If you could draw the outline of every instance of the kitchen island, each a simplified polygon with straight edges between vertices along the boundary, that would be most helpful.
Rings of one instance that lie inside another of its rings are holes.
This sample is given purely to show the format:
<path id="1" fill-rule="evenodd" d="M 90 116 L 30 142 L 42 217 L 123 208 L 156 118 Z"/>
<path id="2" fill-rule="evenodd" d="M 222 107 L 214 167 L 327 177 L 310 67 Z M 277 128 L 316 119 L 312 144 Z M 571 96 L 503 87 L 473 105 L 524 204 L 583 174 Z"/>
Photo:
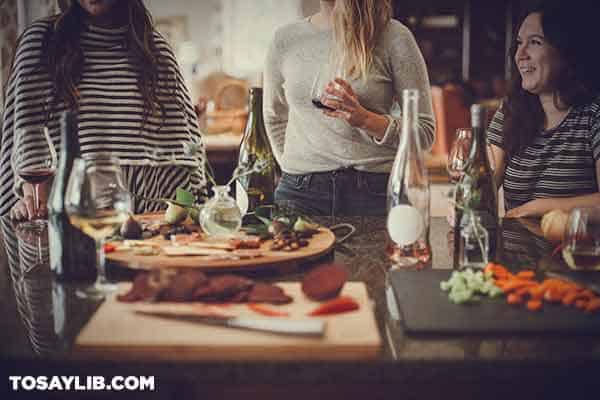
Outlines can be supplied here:
<path id="1" fill-rule="evenodd" d="M 367 399 L 402 398 L 545 398 L 565 393 L 569 399 L 587 392 L 587 398 L 596 398 L 600 381 L 600 336 L 584 334 L 509 334 L 496 335 L 452 334 L 408 334 L 403 330 L 400 313 L 389 284 L 390 265 L 384 252 L 386 238 L 384 218 L 349 217 L 336 219 L 324 218 L 319 221 L 326 226 L 346 221 L 357 227 L 357 232 L 334 250 L 334 261 L 344 263 L 350 271 L 350 280 L 364 281 L 374 304 L 374 310 L 383 345 L 379 356 L 373 360 L 339 361 L 303 361 L 302 355 L 290 361 L 253 360 L 219 361 L 181 361 L 174 356 L 172 360 L 149 362 L 114 360 L 80 360 L 71 353 L 75 337 L 100 304 L 80 299 L 74 295 L 75 285 L 56 284 L 49 270 L 46 240 L 14 230 L 9 220 L 2 219 L 4 249 L 0 257 L 0 291 L 1 295 L 0 352 L 5 373 L 3 387 L 7 388 L 8 375 L 54 375 L 155 376 L 156 392 L 143 393 L 144 398 L 258 398 L 262 399 L 355 398 Z M 498 244 L 498 259 L 507 265 L 532 267 L 538 271 L 564 268 L 560 259 L 551 255 L 553 246 L 534 233 L 536 221 L 505 220 Z M 444 218 L 432 218 L 430 236 L 433 252 L 433 269 L 450 269 L 452 260 L 449 249 L 450 229 Z M 288 270 L 266 270 L 252 273 L 253 278 L 276 282 L 299 280 L 310 264 Z M 31 257 L 31 248 L 42 250 L 36 257 Z M 138 398 L 142 393 L 130 392 L 131 398 Z"/>

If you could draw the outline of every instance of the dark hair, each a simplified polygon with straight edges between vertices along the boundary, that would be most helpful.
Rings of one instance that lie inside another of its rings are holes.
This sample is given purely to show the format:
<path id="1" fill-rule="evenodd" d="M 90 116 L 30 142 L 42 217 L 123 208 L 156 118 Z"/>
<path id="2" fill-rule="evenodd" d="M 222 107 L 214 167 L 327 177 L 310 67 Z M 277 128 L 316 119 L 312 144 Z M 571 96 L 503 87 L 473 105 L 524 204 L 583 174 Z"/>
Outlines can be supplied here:
<path id="1" fill-rule="evenodd" d="M 543 0 L 523 15 L 517 27 L 517 31 L 527 16 L 533 13 L 540 13 L 543 32 L 547 42 L 557 50 L 563 63 L 563 69 L 558 76 L 555 86 L 554 102 L 558 106 L 559 102 L 569 107 L 579 106 L 591 102 L 598 93 L 600 87 L 598 78 L 599 72 L 593 48 L 589 48 L 591 40 L 592 15 L 596 15 L 591 0 Z M 522 88 L 522 79 L 514 60 L 517 48 L 516 39 L 511 48 L 512 79 L 508 95 L 503 104 L 502 110 L 505 118 L 503 127 L 504 147 L 508 157 L 516 154 L 531 142 L 544 128 L 544 113 L 538 96 L 528 92 Z"/>
<path id="2" fill-rule="evenodd" d="M 59 100 L 63 100 L 69 109 L 77 109 L 79 98 L 77 86 L 81 78 L 84 62 L 84 58 L 80 43 L 81 34 L 85 27 L 85 12 L 76 0 L 71 0 L 62 13 L 52 18 L 54 28 L 49 30 L 44 39 L 42 54 L 42 64 L 47 70 L 53 83 L 52 103 L 45 114 L 48 120 Z M 118 8 L 115 12 L 123 14 L 127 28 L 125 43 L 134 62 L 139 68 L 137 84 L 144 102 L 144 114 L 143 123 L 160 108 L 161 116 L 165 114 L 164 106 L 158 99 L 159 79 L 159 72 L 158 67 L 160 55 L 154 40 L 154 29 L 152 19 L 142 0 L 118 0 L 114 6 Z"/>

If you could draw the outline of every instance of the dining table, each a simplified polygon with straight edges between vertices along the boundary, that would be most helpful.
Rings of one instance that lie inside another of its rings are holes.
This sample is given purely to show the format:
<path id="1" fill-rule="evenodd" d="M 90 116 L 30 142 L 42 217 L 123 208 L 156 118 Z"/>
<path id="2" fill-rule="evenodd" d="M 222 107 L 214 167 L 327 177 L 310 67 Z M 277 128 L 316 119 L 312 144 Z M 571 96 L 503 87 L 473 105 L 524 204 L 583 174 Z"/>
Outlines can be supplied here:
<path id="1" fill-rule="evenodd" d="M 2 235 L 0 254 L 0 356 L 3 374 L 1 386 L 8 391 L 8 375 L 154 376 L 157 390 L 144 394 L 144 398 L 184 399 L 193 398 L 320 399 L 461 398 L 465 399 L 516 398 L 541 399 L 566 396 L 570 399 L 598 397 L 600 382 L 600 335 L 593 332 L 490 332 L 408 332 L 403 321 L 403 314 L 393 290 L 391 278 L 398 269 L 392 265 L 385 252 L 387 238 L 385 217 L 352 216 L 348 217 L 314 217 L 323 226 L 345 223 L 357 228 L 355 232 L 322 258 L 288 268 L 262 269 L 244 272 L 254 279 L 270 282 L 301 281 L 305 274 L 319 264 L 333 262 L 344 265 L 349 272 L 349 280 L 365 282 L 382 344 L 376 357 L 365 359 L 314 359 L 298 356 L 275 360 L 260 358 L 219 359 L 217 354 L 210 360 L 179 359 L 176 353 L 172 358 L 147 361 L 117 357 L 80 358 L 73 355 L 74 342 L 83 328 L 101 305 L 102 301 L 82 299 L 74 294 L 81 283 L 58 281 L 50 269 L 47 230 L 28 231 L 6 217 L 1 218 Z M 496 238 L 494 261 L 511 268 L 528 268 L 539 274 L 567 269 L 553 243 L 546 242 L 539 230 L 539 220 L 503 219 Z M 453 232 L 445 218 L 431 217 L 428 236 L 432 250 L 431 266 L 417 273 L 428 274 L 437 271 L 451 272 L 453 256 Z M 131 280 L 137 271 L 107 267 L 109 279 Z M 416 303 L 429 294 L 416 292 Z M 430 315 L 433 320 L 444 316 Z M 589 318 L 600 318 L 598 313 Z"/>

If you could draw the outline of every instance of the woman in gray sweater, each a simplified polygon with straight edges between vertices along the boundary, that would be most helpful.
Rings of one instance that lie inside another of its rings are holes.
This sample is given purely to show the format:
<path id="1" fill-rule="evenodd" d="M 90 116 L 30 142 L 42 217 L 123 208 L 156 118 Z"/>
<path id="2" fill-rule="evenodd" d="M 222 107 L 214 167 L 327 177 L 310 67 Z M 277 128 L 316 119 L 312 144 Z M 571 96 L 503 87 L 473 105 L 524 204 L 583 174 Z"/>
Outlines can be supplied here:
<path id="1" fill-rule="evenodd" d="M 400 99 L 403 89 L 418 89 L 420 93 L 419 124 L 423 148 L 428 149 L 434 141 L 434 124 L 429 81 L 424 60 L 410 31 L 398 21 L 392 19 L 391 0 L 367 0 L 359 2 L 348 0 L 321 0 L 319 13 L 281 28 L 276 33 L 267 56 L 264 79 L 264 114 L 266 127 L 275 156 L 284 172 L 274 195 L 277 203 L 309 215 L 384 215 L 386 211 L 386 185 L 399 141 L 401 122 L 396 113 L 390 114 L 395 99 Z M 338 73 L 322 85 L 325 95 L 321 99 L 326 108 L 317 108 L 313 103 L 313 87 L 327 65 L 338 65 Z"/>

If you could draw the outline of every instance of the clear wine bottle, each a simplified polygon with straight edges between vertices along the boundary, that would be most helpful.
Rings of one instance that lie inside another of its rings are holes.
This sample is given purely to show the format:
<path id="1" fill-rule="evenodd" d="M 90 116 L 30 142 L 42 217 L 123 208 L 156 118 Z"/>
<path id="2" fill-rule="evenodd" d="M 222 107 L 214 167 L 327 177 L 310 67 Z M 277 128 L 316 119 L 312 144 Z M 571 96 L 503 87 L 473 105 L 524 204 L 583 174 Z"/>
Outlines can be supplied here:
<path id="1" fill-rule="evenodd" d="M 430 223 L 430 188 L 428 174 L 421 145 L 418 123 L 418 112 L 419 92 L 415 90 L 403 90 L 402 126 L 400 142 L 389 180 L 387 194 L 387 202 L 388 214 L 387 221 L 388 241 L 386 247 L 386 251 L 395 268 L 413 267 L 420 269 L 431 265 L 432 252 L 429 239 Z"/>

